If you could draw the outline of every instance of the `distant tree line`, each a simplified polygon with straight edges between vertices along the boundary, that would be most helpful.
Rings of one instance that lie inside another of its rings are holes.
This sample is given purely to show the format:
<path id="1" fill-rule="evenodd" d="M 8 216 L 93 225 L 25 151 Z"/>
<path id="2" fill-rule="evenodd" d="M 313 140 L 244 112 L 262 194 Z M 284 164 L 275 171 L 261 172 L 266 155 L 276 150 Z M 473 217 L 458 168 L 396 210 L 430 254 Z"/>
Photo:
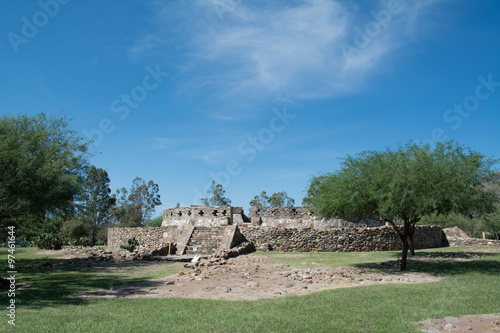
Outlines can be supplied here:
<path id="1" fill-rule="evenodd" d="M 109 174 L 90 163 L 89 143 L 69 127 L 70 120 L 64 114 L 48 117 L 42 113 L 35 116 L 19 115 L 7 115 L 0 118 L 0 241 L 6 238 L 7 226 L 17 226 L 17 237 L 37 242 L 41 247 L 58 248 L 63 242 L 86 245 L 104 244 L 108 226 L 137 227 L 147 225 L 161 225 L 161 217 L 151 218 L 156 206 L 161 205 L 158 184 L 135 177 L 129 189 L 122 188 L 111 194 Z M 378 217 L 393 226 L 403 245 L 401 270 L 405 270 L 407 252 L 414 253 L 413 236 L 416 224 L 428 223 L 450 226 L 455 223 L 474 236 L 486 231 L 490 237 L 500 238 L 500 174 L 493 169 L 499 161 L 451 141 L 437 143 L 435 147 L 411 142 L 381 151 L 366 151 L 343 159 L 340 170 L 312 178 L 303 204 L 312 206 L 318 215 L 326 218 L 341 217 Z M 251 207 L 293 206 L 296 202 L 283 191 L 269 195 L 264 191 L 249 202 Z M 202 201 L 205 205 L 230 206 L 231 202 L 222 186 L 213 182 Z"/>
<path id="2" fill-rule="evenodd" d="M 7 226 L 16 226 L 18 237 L 37 242 L 43 246 L 54 248 L 60 247 L 64 241 L 73 244 L 92 245 L 105 243 L 107 236 L 107 226 L 144 226 L 151 218 L 156 206 L 161 205 L 158 185 L 151 180 L 147 182 L 138 177 L 133 180 L 130 190 L 124 188 L 117 190 L 115 194 L 111 194 L 109 174 L 103 169 L 90 164 L 89 141 L 86 141 L 68 126 L 70 121 L 64 114 L 48 117 L 42 113 L 35 116 L 19 115 L 15 116 L 7 115 L 0 118 L 0 240 L 5 239 Z"/>

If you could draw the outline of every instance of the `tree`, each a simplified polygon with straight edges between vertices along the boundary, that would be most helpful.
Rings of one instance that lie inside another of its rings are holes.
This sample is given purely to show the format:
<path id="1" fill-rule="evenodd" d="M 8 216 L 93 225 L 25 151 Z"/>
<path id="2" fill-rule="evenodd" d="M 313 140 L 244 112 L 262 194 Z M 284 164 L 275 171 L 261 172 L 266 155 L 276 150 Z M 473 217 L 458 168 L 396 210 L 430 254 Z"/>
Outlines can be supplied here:
<path id="1" fill-rule="evenodd" d="M 250 201 L 250 206 L 253 207 L 293 207 L 295 203 L 295 200 L 287 195 L 285 191 L 274 193 L 268 198 L 266 191 L 263 191 L 260 196 L 255 196 L 253 200 Z"/>
<path id="2" fill-rule="evenodd" d="M 366 151 L 343 159 L 341 170 L 324 176 L 316 183 L 317 179 L 313 179 L 306 200 L 312 203 L 320 215 L 326 218 L 339 217 L 362 217 L 375 216 L 389 223 L 394 229 L 403 244 L 401 270 L 406 270 L 407 256 L 415 226 L 422 216 L 433 214 L 448 214 L 452 212 L 467 214 L 474 212 L 487 212 L 492 209 L 495 198 L 493 193 L 485 190 L 481 180 L 492 173 L 492 168 L 498 161 L 462 146 L 452 141 L 437 144 L 433 150 L 429 145 L 418 145 L 410 142 L 393 150 L 388 148 L 384 151 Z M 401 226 L 396 225 L 398 220 L 402 222 Z"/>
<path id="3" fill-rule="evenodd" d="M 156 206 L 161 205 L 161 202 L 159 192 L 159 186 L 151 180 L 147 183 L 137 176 L 133 181 L 130 191 L 125 188 L 117 190 L 114 196 L 118 205 L 111 210 L 112 217 L 123 227 L 131 227 L 144 226 L 148 220 L 150 220 Z"/>
<path id="4" fill-rule="evenodd" d="M 146 224 L 149 227 L 161 227 L 163 221 L 163 217 L 164 216 L 160 215 L 148 221 Z"/>
<path id="5" fill-rule="evenodd" d="M 84 184 L 82 193 L 80 197 L 80 209 L 79 216 L 86 225 L 88 229 L 92 244 L 95 245 L 98 232 L 101 227 L 109 223 L 110 219 L 110 211 L 117 200 L 111 194 L 111 190 L 109 187 L 110 180 L 106 171 L 100 168 L 92 166 L 89 171 L 86 180 Z"/>
<path id="6" fill-rule="evenodd" d="M 294 199 L 288 196 L 286 192 L 282 191 L 283 192 L 273 193 L 269 199 L 269 203 L 271 207 L 293 207 L 295 203 Z"/>
<path id="7" fill-rule="evenodd" d="M 496 240 L 500 240 L 500 210 L 498 207 L 495 212 L 490 213 L 486 214 L 482 217 L 482 221 L 488 232 L 492 233 L 496 239 Z"/>
<path id="8" fill-rule="evenodd" d="M 250 206 L 253 207 L 268 207 L 269 205 L 269 198 L 267 195 L 266 191 L 261 191 L 263 192 L 259 195 L 261 196 L 255 196 L 253 200 L 250 201 Z"/>
<path id="9" fill-rule="evenodd" d="M 202 198 L 201 200 L 204 205 L 209 206 L 230 206 L 232 201 L 228 198 L 224 197 L 225 193 L 225 191 L 222 186 L 221 184 L 217 184 L 213 180 L 210 189 L 206 191 L 207 198 Z"/>
<path id="10" fill-rule="evenodd" d="M 35 218 L 40 221 L 44 220 L 46 215 L 59 216 L 72 213 L 74 196 L 80 191 L 83 182 L 85 170 L 88 164 L 88 150 L 89 144 L 73 131 L 69 129 L 68 120 L 65 115 L 49 118 L 42 113 L 35 116 L 22 115 L 14 116 L 7 115 L 0 118 L 0 226 L 3 230 L 5 225 L 19 224 L 22 220 L 27 223 Z"/>

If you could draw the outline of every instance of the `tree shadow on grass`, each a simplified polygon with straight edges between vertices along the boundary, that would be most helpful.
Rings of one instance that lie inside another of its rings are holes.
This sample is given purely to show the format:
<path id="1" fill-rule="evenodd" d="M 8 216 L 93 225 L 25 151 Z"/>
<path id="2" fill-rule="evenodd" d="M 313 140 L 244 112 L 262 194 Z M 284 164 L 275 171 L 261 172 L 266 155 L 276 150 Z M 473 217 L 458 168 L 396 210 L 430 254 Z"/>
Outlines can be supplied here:
<path id="1" fill-rule="evenodd" d="M 52 307 L 62 305 L 78 305 L 87 304 L 89 300 L 67 297 L 73 294 L 84 291 L 107 288 L 147 281 L 150 277 L 127 276 L 123 271 L 132 268 L 150 271 L 158 262 L 132 262 L 128 261 L 113 263 L 94 263 L 90 266 L 60 267 L 51 267 L 50 263 L 62 265 L 70 264 L 72 260 L 32 259 L 25 259 L 16 276 L 16 283 L 18 287 L 15 294 L 16 304 L 20 306 L 25 306 L 32 308 Z M 9 303 L 7 291 L 0 293 L 0 305 Z M 30 266 L 41 267 L 34 269 L 29 269 Z M 115 272 L 116 268 L 122 272 Z M 48 267 L 43 265 L 49 263 Z"/>
<path id="2" fill-rule="evenodd" d="M 419 252 L 413 257 L 408 256 L 408 261 L 407 272 L 415 272 L 426 273 L 441 277 L 467 274 L 472 273 L 477 273 L 500 276 L 500 253 L 482 252 L 436 252 L 430 251 L 428 252 Z M 399 271 L 399 266 L 385 266 L 380 263 L 364 263 L 355 265 L 356 267 L 369 268 L 387 271 Z"/>

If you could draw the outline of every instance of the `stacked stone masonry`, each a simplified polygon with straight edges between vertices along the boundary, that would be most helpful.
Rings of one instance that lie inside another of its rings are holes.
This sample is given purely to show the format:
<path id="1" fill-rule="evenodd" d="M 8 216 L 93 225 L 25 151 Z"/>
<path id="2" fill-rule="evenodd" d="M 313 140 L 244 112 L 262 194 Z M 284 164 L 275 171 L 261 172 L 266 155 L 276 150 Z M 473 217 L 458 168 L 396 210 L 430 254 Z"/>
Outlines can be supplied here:
<path id="1" fill-rule="evenodd" d="M 376 227 L 386 225 L 383 221 L 368 218 L 360 219 L 351 219 L 337 218 L 328 220 L 317 217 L 310 207 L 251 207 L 251 219 L 252 225 L 256 226 L 282 228 L 294 228 L 301 229 L 312 228 L 322 230 L 326 230 L 332 228 L 348 228 L 371 227 Z"/>
<path id="2" fill-rule="evenodd" d="M 343 229 L 330 229 L 326 230 L 308 229 L 301 230 L 295 229 L 263 228 L 249 227 L 239 229 L 247 240 L 252 241 L 258 250 L 266 250 L 286 252 L 360 252 L 377 251 L 398 250 L 402 249 L 402 244 L 392 227 L 385 227 L 367 228 Z M 416 249 L 427 248 L 433 248 L 440 247 L 446 244 L 446 239 L 440 227 L 434 226 L 417 226 L 414 237 L 415 245 Z"/>
<path id="3" fill-rule="evenodd" d="M 259 250 L 289 252 L 358 252 L 400 250 L 402 246 L 400 241 L 392 227 L 316 230 L 318 229 L 298 229 L 268 228 L 247 226 L 239 228 L 239 233 L 244 237 L 241 241 L 249 240 Z M 112 251 L 118 251 L 121 245 L 125 245 L 128 239 L 134 237 L 139 241 L 139 252 L 150 253 L 165 246 L 167 240 L 164 236 L 168 228 L 160 227 L 158 228 L 110 228 L 108 232 L 108 248 Z M 439 226 L 417 226 L 414 237 L 416 248 L 434 248 L 447 245 L 446 237 Z M 186 253 L 194 253 L 194 247 L 198 247 L 197 252 L 210 254 L 217 249 L 217 241 L 221 242 L 220 230 L 207 228 L 206 234 L 199 237 L 206 244 L 198 243 L 197 237 L 191 238 L 186 249 Z M 169 241 L 176 242 L 177 238 L 173 237 Z"/>
<path id="4" fill-rule="evenodd" d="M 183 226 L 187 225 L 196 226 L 202 226 L 213 227 L 237 224 L 249 223 L 250 219 L 245 215 L 242 207 L 210 206 L 190 206 L 192 207 L 173 208 L 164 210 L 162 226 Z"/>
<path id="5" fill-rule="evenodd" d="M 397 250 L 401 249 L 402 244 L 392 227 L 384 226 L 380 220 L 372 219 L 337 219 L 325 220 L 317 217 L 309 207 L 255 207 L 251 209 L 251 218 L 247 217 L 241 207 L 203 206 L 168 209 L 164 211 L 162 227 L 154 228 L 110 228 L 108 232 L 108 248 L 112 251 L 117 251 L 131 238 L 136 238 L 139 243 L 139 253 L 149 253 L 164 248 L 170 242 L 177 244 L 177 254 L 186 254 L 198 253 L 209 254 L 219 249 L 227 250 L 249 240 L 257 249 L 287 252 L 343 252 Z M 416 248 L 433 248 L 447 245 L 446 237 L 439 226 L 417 226 L 414 237 Z"/>
<path id="6" fill-rule="evenodd" d="M 188 254 L 200 253 L 201 254 L 212 254 L 214 251 L 219 249 L 223 238 L 224 227 L 196 227 L 193 232 L 191 236 L 187 247 L 185 253 Z"/>
<path id="7" fill-rule="evenodd" d="M 142 253 L 151 253 L 155 250 L 158 250 L 164 247 L 169 241 L 176 242 L 179 236 L 181 230 L 174 226 L 175 227 L 154 227 L 132 228 L 108 228 L 108 249 L 111 251 L 116 252 L 120 250 L 120 246 L 127 244 L 128 239 L 135 238 L 139 243 L 138 251 Z"/>

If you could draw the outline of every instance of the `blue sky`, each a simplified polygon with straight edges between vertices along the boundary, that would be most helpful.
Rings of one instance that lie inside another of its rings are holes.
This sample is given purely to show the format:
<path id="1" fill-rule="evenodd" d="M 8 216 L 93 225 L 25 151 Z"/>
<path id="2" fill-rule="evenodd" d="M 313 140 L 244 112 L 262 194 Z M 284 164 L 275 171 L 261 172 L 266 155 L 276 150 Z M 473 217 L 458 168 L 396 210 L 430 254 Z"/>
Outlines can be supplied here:
<path id="1" fill-rule="evenodd" d="M 83 136 L 94 137 L 92 163 L 108 171 L 113 189 L 130 187 L 135 176 L 158 183 L 163 204 L 157 213 L 178 203 L 184 206 L 199 203 L 200 195 L 213 179 L 222 184 L 233 205 L 248 207 L 249 201 L 263 190 L 269 194 L 284 190 L 300 204 L 312 176 L 338 170 L 340 157 L 366 150 L 378 150 L 409 140 L 430 142 L 444 138 L 452 139 L 490 156 L 500 157 L 500 1 L 249 1 L 233 0 L 179 1 L 84 1 L 42 0 L 38 1 L 4 1 L 0 2 L 1 36 L 0 52 L 2 99 L 0 114 L 56 114 L 62 110 L 74 119 L 70 125 Z"/>

